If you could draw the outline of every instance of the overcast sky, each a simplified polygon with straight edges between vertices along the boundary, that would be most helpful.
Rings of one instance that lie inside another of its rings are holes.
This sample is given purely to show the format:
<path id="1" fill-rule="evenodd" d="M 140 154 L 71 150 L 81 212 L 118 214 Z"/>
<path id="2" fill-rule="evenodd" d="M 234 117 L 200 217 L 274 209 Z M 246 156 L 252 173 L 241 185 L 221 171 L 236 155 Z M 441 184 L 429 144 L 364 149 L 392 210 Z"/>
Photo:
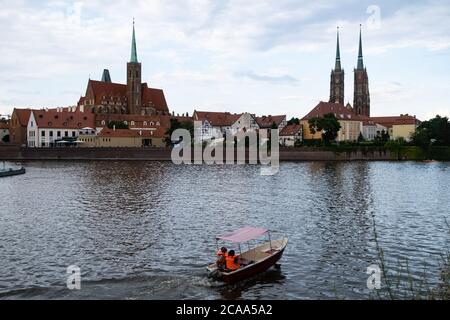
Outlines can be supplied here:
<path id="1" fill-rule="evenodd" d="M 321 1 L 279 0 L 275 1 L 215 0 L 65 1 L 0 0 L 0 114 L 10 113 L 13 107 L 50 107 L 74 105 L 85 92 L 88 78 L 100 80 L 103 68 L 109 68 L 113 82 L 126 83 L 126 63 L 130 58 L 132 21 L 135 17 L 139 59 L 143 65 L 143 79 L 152 87 L 164 89 L 170 109 L 179 114 L 199 110 L 241 112 L 246 111 L 258 114 L 285 114 L 302 117 L 320 101 L 329 99 L 330 72 L 334 65 L 336 38 L 336 26 L 340 25 L 342 65 L 346 72 L 346 100 L 353 103 L 353 69 L 356 65 L 359 25 L 363 24 L 364 61 L 369 73 L 372 115 L 396 115 L 407 113 L 426 119 L 438 114 L 450 116 L 450 1 Z"/>

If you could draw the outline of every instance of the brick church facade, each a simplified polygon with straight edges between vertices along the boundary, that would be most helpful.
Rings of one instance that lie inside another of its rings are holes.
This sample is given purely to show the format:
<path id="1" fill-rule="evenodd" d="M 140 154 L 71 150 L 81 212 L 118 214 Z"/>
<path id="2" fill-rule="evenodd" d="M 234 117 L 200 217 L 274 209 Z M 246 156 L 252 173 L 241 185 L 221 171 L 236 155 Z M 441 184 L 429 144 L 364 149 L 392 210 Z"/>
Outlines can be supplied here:
<path id="1" fill-rule="evenodd" d="M 137 50 L 135 28 L 133 22 L 133 29 L 131 55 L 130 62 L 127 63 L 127 83 L 123 84 L 113 83 L 108 70 L 105 70 L 101 81 L 89 80 L 87 87 L 85 96 L 80 98 L 77 106 L 97 114 L 120 114 L 143 115 L 170 115 L 169 110 L 163 90 L 159 89 L 150 88 L 147 83 L 142 83 L 142 66 L 137 57 Z"/>

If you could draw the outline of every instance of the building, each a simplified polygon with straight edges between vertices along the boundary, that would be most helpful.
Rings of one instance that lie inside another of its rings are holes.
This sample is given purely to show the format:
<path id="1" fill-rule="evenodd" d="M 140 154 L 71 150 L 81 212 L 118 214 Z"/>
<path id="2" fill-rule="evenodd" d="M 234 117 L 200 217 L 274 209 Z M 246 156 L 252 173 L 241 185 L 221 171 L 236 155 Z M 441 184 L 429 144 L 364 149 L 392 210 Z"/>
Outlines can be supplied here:
<path id="1" fill-rule="evenodd" d="M 270 115 L 268 116 L 264 116 L 258 117 L 257 116 L 256 121 L 260 129 L 270 129 L 277 128 L 280 132 L 287 124 L 287 116 L 285 115 L 278 115 L 274 116 Z"/>
<path id="2" fill-rule="evenodd" d="M 14 108 L 10 121 L 9 134 L 10 132 L 10 143 L 25 146 L 27 145 L 27 128 L 29 120 L 31 113 L 31 109 L 22 109 Z"/>
<path id="3" fill-rule="evenodd" d="M 370 117 L 371 110 L 370 107 L 370 103 L 369 80 L 367 70 L 364 65 L 363 57 L 362 36 L 362 31 L 360 28 L 359 47 L 357 66 L 354 70 L 354 95 L 353 108 L 349 103 L 347 106 L 355 115 L 359 116 Z M 331 72 L 330 91 L 330 97 L 329 102 L 344 105 L 345 91 L 345 73 L 341 66 L 340 46 L 339 35 L 339 30 L 338 28 L 335 67 Z"/>
<path id="4" fill-rule="evenodd" d="M 260 129 L 254 115 L 248 113 L 236 114 L 232 114 L 228 112 L 214 112 L 194 111 L 193 120 L 201 122 L 201 125 L 195 133 L 198 141 L 205 141 L 213 139 L 220 139 L 225 138 L 227 133 L 233 136 L 240 132 L 246 132 Z"/>
<path id="5" fill-rule="evenodd" d="M 388 128 L 387 128 L 380 124 L 375 122 L 372 118 L 366 118 L 362 120 L 362 135 L 365 140 L 372 141 L 374 140 L 384 132 L 384 133 L 388 133 Z"/>
<path id="6" fill-rule="evenodd" d="M 339 37 L 339 29 L 338 27 L 337 41 L 336 58 L 334 71 L 333 69 L 331 73 L 330 90 L 330 98 L 329 103 L 335 103 L 344 104 L 345 92 L 345 73 L 341 66 L 340 50 Z"/>
<path id="7" fill-rule="evenodd" d="M 421 124 L 421 121 L 416 118 L 416 116 L 412 116 L 407 114 L 402 114 L 399 116 L 377 117 L 372 117 L 371 120 L 382 126 L 386 128 L 390 138 L 394 140 L 402 138 L 406 140 L 410 142 L 412 134 L 416 131 L 417 127 Z"/>
<path id="8" fill-rule="evenodd" d="M 341 129 L 338 133 L 337 141 L 357 141 L 362 130 L 362 119 L 354 114 L 353 112 L 343 105 L 336 103 L 321 102 L 301 120 L 300 123 L 302 126 L 304 140 L 318 140 L 322 139 L 322 132 L 311 133 L 309 125 L 309 120 L 318 117 L 322 117 L 327 114 L 331 113 L 335 115 L 341 125 Z"/>
<path id="9" fill-rule="evenodd" d="M 296 143 L 302 142 L 303 134 L 301 125 L 293 124 L 292 125 L 288 125 L 283 128 L 280 133 L 279 137 L 280 145 L 288 147 L 292 147 L 296 145 Z"/>
<path id="10" fill-rule="evenodd" d="M 105 114 L 96 115 L 95 120 L 95 128 L 99 131 L 104 128 L 111 127 L 111 123 L 123 122 L 130 130 L 147 131 L 155 131 L 161 128 L 167 131 L 170 127 L 171 123 L 170 122 L 171 116 L 153 115 L 127 115 Z"/>
<path id="11" fill-rule="evenodd" d="M 9 126 L 10 128 L 9 122 L 0 122 L 0 143 L 2 143 L 5 138 L 5 137 L 9 136 Z"/>
<path id="12" fill-rule="evenodd" d="M 361 116 L 370 117 L 370 103 L 369 82 L 367 70 L 364 66 L 363 58 L 362 39 L 362 30 L 360 30 L 359 49 L 357 68 L 354 71 L 354 95 L 353 110 L 355 114 Z"/>
<path id="13" fill-rule="evenodd" d="M 169 110 L 163 90 L 159 89 L 150 88 L 147 83 L 142 83 L 142 66 L 137 57 L 137 50 L 135 28 L 133 22 L 133 30 L 130 62 L 127 63 L 127 84 L 112 83 L 109 70 L 104 70 L 102 81 L 96 81 L 89 79 L 85 96 L 80 98 L 77 106 L 84 106 L 86 110 L 98 114 L 122 114 L 145 115 L 170 115 Z"/>
<path id="14" fill-rule="evenodd" d="M 165 142 L 166 132 L 164 128 L 160 128 L 156 130 L 143 130 L 121 129 L 115 129 L 103 128 L 97 136 L 84 135 L 80 135 L 78 139 L 80 147 L 97 148 L 131 148 L 154 147 L 161 148 L 166 146 Z"/>
<path id="15" fill-rule="evenodd" d="M 61 108 L 56 109 L 32 110 L 27 125 L 27 146 L 31 148 L 45 148 L 62 146 L 67 143 L 76 141 L 79 135 L 88 132 L 95 136 L 95 115 L 89 112 L 84 112 L 77 108 L 70 108 L 70 110 Z"/>

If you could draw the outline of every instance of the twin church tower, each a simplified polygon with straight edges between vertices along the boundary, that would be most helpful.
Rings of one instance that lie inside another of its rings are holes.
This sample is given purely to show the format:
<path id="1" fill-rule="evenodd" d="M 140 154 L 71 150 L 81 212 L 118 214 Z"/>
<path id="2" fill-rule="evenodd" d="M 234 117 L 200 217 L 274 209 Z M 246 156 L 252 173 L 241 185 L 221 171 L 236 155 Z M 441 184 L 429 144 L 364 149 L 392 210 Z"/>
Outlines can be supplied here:
<path id="1" fill-rule="evenodd" d="M 368 79 L 367 69 L 364 67 L 362 45 L 362 30 L 360 30 L 359 49 L 357 67 L 354 71 L 354 90 L 353 113 L 359 116 L 365 116 L 370 117 L 370 99 Z M 337 39 L 336 58 L 335 67 L 331 74 L 330 95 L 330 103 L 338 103 L 344 106 L 345 92 L 345 73 L 341 66 L 339 34 L 339 30 L 338 28 Z M 348 109 L 352 107 L 347 104 Z"/>

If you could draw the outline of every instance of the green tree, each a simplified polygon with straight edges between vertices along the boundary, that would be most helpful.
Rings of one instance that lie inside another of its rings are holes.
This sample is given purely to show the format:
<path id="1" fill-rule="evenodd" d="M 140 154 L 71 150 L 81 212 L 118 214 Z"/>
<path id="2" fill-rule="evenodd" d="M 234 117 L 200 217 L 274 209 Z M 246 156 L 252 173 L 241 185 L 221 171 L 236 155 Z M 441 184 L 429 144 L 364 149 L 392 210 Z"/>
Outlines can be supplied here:
<path id="1" fill-rule="evenodd" d="M 288 121 L 288 125 L 298 125 L 300 124 L 300 120 L 298 118 L 294 118 L 294 116 L 292 119 Z"/>
<path id="2" fill-rule="evenodd" d="M 115 128 L 116 129 L 129 129 L 129 126 L 123 121 L 110 121 L 108 124 L 108 128 L 111 129 Z"/>
<path id="3" fill-rule="evenodd" d="M 383 130 L 379 133 L 378 133 L 374 140 L 375 143 L 382 144 L 382 145 L 386 143 L 390 140 L 390 135 L 384 130 Z"/>
<path id="4" fill-rule="evenodd" d="M 3 142 L 5 143 L 9 143 L 10 141 L 10 136 L 9 135 L 5 135 L 2 139 Z"/>
<path id="5" fill-rule="evenodd" d="M 309 120 L 309 125 L 311 133 L 314 134 L 317 132 L 322 132 L 322 139 L 325 144 L 329 144 L 334 141 L 335 141 L 338 135 L 339 130 L 341 129 L 341 125 L 336 117 L 333 113 L 327 113 L 323 117 L 319 117 L 313 118 Z"/>
<path id="6" fill-rule="evenodd" d="M 425 149 L 432 144 L 442 146 L 450 146 L 450 123 L 448 117 L 441 117 L 438 115 L 434 118 L 423 122 L 415 131 L 412 136 L 412 143 Z"/>
<path id="7" fill-rule="evenodd" d="M 173 145 L 172 144 L 171 137 L 174 131 L 178 130 L 179 129 L 183 129 L 188 130 L 192 138 L 194 134 L 194 126 L 192 122 L 190 121 L 185 121 L 181 122 L 177 119 L 171 119 L 170 121 L 171 125 L 169 129 L 167 130 L 166 134 L 167 136 L 165 140 L 167 146 Z"/>
<path id="8" fill-rule="evenodd" d="M 357 142 L 358 140 L 358 143 L 364 142 L 365 140 L 362 134 L 363 133 L 360 133 Z"/>

